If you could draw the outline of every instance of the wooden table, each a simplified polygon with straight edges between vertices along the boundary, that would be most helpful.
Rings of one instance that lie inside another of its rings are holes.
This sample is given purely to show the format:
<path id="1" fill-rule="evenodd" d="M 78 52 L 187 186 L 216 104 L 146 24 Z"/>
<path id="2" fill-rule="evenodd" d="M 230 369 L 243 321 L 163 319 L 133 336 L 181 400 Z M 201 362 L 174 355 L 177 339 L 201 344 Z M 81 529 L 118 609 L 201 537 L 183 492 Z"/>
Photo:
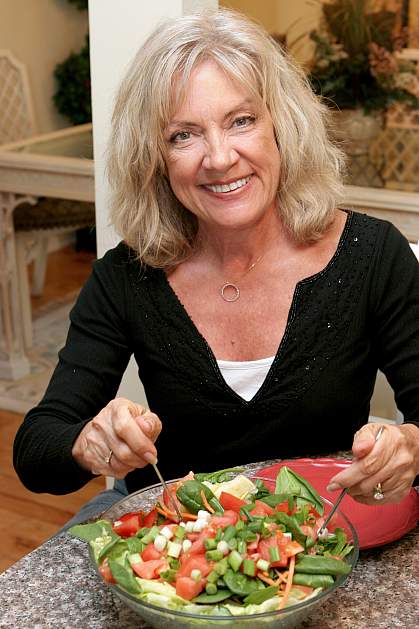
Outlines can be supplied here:
<path id="1" fill-rule="evenodd" d="M 29 373 L 29 364 L 24 351 L 21 316 L 19 306 L 16 265 L 15 235 L 13 221 L 13 212 L 18 205 L 25 202 L 35 203 L 39 196 L 86 201 L 94 201 L 94 168 L 92 142 L 92 124 L 85 124 L 34 137 L 28 140 L 0 146 L 0 341 L 0 379 L 18 379 Z"/>

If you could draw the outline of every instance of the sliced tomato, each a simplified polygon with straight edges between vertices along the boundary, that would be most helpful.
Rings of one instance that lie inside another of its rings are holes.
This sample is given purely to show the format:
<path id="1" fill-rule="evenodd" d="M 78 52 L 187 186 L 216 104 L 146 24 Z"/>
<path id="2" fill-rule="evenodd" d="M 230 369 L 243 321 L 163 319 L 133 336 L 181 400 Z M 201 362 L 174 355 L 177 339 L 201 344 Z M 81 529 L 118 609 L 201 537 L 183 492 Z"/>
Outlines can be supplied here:
<path id="1" fill-rule="evenodd" d="M 288 563 L 288 558 L 284 549 L 284 545 L 280 543 L 277 536 L 273 536 L 266 539 L 261 539 L 259 543 L 258 550 L 262 558 L 270 562 L 272 567 L 286 567 Z M 280 558 L 278 561 L 272 563 L 269 551 L 270 548 L 274 548 L 277 547 Z"/>
<path id="2" fill-rule="evenodd" d="M 285 543 L 284 544 L 284 539 L 280 540 L 280 544 L 281 548 L 283 548 L 288 558 L 298 554 L 304 551 L 304 547 L 296 541 L 292 540 Z"/>
<path id="3" fill-rule="evenodd" d="M 317 539 L 317 530 L 319 530 L 320 526 L 319 527 L 315 529 L 314 527 L 306 525 L 300 525 L 301 530 L 306 536 L 312 538 L 315 542 Z"/>
<path id="4" fill-rule="evenodd" d="M 235 525 L 239 518 L 238 514 L 232 510 L 225 510 L 223 515 L 219 516 L 213 515 L 210 521 L 211 526 L 218 528 L 225 528 L 230 525 Z"/>
<path id="5" fill-rule="evenodd" d="M 160 572 L 169 568 L 168 562 L 164 559 L 157 559 L 155 560 L 151 560 L 138 563 L 130 564 L 133 570 L 139 578 L 150 579 L 154 579 L 159 578 Z"/>
<path id="6" fill-rule="evenodd" d="M 270 516 L 274 514 L 274 509 L 262 501 L 256 500 L 255 502 L 255 506 L 249 511 L 251 515 L 262 516 Z"/>
<path id="7" fill-rule="evenodd" d="M 193 542 L 191 547 L 188 552 L 191 555 L 195 555 L 204 554 L 206 550 L 205 545 L 205 540 L 209 538 L 214 538 L 216 534 L 215 528 L 206 528 L 200 533 L 199 533 L 197 538 Z"/>
<path id="8" fill-rule="evenodd" d="M 176 579 L 176 594 L 181 597 L 187 600 L 190 600 L 197 596 L 201 593 L 205 586 L 205 580 L 201 579 L 197 581 L 189 577 L 184 576 Z"/>
<path id="9" fill-rule="evenodd" d="M 150 542 L 146 547 L 141 553 L 141 558 L 145 561 L 161 559 L 162 555 L 162 553 L 156 549 L 153 542 Z"/>
<path id="10" fill-rule="evenodd" d="M 130 537 L 136 534 L 142 525 L 142 513 L 128 513 L 114 521 L 113 526 L 112 524 L 113 531 L 122 537 Z"/>
<path id="11" fill-rule="evenodd" d="M 150 528 L 156 524 L 159 515 L 156 509 L 152 509 L 148 514 L 144 515 L 143 522 L 143 526 L 146 527 Z"/>
<path id="12" fill-rule="evenodd" d="M 213 562 L 208 562 L 204 555 L 192 555 L 190 556 L 186 556 L 181 566 L 177 572 L 176 578 L 185 576 L 190 577 L 192 570 L 200 570 L 202 577 L 206 577 L 212 570 Z"/>
<path id="13" fill-rule="evenodd" d="M 226 492 L 221 492 L 219 499 L 220 503 L 225 510 L 231 510 L 239 514 L 241 507 L 247 504 L 245 501 L 233 495 Z"/>
<path id="14" fill-rule="evenodd" d="M 275 511 L 280 512 L 289 513 L 289 507 L 288 500 L 282 502 L 277 504 L 275 508 Z"/>
<path id="15" fill-rule="evenodd" d="M 106 582 L 115 584 L 117 582 L 116 581 L 113 576 L 109 566 L 108 560 L 106 557 L 102 563 L 101 563 L 99 567 L 99 571 L 103 578 Z"/>

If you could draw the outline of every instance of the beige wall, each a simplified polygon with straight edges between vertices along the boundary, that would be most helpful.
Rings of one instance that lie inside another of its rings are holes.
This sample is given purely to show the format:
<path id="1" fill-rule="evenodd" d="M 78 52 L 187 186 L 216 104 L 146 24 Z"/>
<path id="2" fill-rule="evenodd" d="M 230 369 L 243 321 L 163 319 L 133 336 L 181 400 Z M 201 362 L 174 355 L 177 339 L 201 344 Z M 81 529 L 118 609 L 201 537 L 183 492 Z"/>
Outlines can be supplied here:
<path id="1" fill-rule="evenodd" d="M 317 25 L 320 12 L 320 5 L 310 0 L 220 0 L 219 5 L 237 10 L 260 22 L 270 33 L 287 33 L 288 45 L 292 44 L 291 51 L 298 61 L 304 64 L 311 58 L 311 45 L 307 37 L 292 45 L 295 40 L 312 29 Z"/>
<path id="2" fill-rule="evenodd" d="M 9 49 L 27 68 L 33 96 L 36 119 L 39 131 L 45 132 L 70 125 L 68 121 L 57 113 L 52 101 L 52 96 L 55 90 L 53 72 L 56 64 L 63 61 L 71 51 L 78 52 L 83 45 L 85 36 L 88 30 L 88 19 L 86 11 L 79 11 L 66 0 L 0 0 L 0 48 Z"/>

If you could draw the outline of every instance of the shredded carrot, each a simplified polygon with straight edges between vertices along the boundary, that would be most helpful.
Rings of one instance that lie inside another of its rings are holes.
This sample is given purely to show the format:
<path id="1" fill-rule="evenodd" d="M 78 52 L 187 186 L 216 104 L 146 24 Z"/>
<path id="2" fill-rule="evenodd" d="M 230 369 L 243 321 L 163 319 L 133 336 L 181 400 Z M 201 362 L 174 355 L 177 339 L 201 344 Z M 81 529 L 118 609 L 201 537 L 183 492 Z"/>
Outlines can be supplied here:
<path id="1" fill-rule="evenodd" d="M 206 497 L 205 494 L 204 490 L 201 490 L 200 495 L 205 508 L 207 511 L 213 514 L 215 511 L 208 502 Z"/>
<path id="2" fill-rule="evenodd" d="M 167 519 L 174 520 L 174 517 L 164 509 L 159 506 L 156 506 L 156 509 L 158 513 L 166 517 Z"/>
<path id="3" fill-rule="evenodd" d="M 178 517 L 176 513 L 167 509 L 163 508 L 159 502 L 156 506 L 156 510 L 162 515 L 177 522 L 178 521 Z M 181 512 L 182 519 L 185 520 L 197 520 L 197 515 L 184 512 Z"/>
<path id="4" fill-rule="evenodd" d="M 276 580 L 276 581 L 264 575 L 266 574 L 262 573 L 259 572 L 257 576 L 258 576 L 259 579 L 270 585 L 277 585 L 279 584 L 279 580 Z"/>
<path id="5" fill-rule="evenodd" d="M 275 570 L 275 571 L 279 578 L 283 583 L 287 583 L 287 579 L 285 575 L 278 570 Z"/>
<path id="6" fill-rule="evenodd" d="M 288 598 L 291 590 L 294 573 L 295 565 L 295 555 L 290 558 L 290 562 L 288 574 L 287 583 L 285 589 L 284 594 L 279 604 L 278 609 L 282 609 L 285 605 Z"/>

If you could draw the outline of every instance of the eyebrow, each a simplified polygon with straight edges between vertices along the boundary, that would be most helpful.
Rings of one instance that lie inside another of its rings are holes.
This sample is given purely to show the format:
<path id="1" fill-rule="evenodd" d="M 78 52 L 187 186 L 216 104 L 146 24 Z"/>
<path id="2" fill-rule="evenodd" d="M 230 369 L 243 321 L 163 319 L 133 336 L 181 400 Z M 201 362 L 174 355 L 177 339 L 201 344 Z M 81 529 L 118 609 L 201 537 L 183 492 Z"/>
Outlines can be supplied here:
<path id="1" fill-rule="evenodd" d="M 180 127 L 196 128 L 201 126 L 194 122 L 186 120 L 179 120 L 173 119 L 167 124 L 166 129 L 167 130 Z M 254 99 L 250 98 L 246 98 L 238 104 L 224 116 L 224 120 L 229 118 L 242 109 L 250 105 L 255 105 Z"/>

